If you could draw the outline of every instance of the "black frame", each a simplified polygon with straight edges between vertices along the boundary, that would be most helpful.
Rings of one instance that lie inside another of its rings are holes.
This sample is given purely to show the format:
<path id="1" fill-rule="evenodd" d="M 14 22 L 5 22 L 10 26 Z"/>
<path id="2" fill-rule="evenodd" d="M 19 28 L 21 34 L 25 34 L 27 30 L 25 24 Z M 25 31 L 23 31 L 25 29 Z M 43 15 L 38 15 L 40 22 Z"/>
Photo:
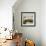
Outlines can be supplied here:
<path id="1" fill-rule="evenodd" d="M 36 25 L 36 12 L 21 12 L 21 26 L 24 27 L 35 27 Z M 22 22 L 22 17 L 24 13 L 30 13 L 34 14 L 34 25 L 23 25 Z"/>

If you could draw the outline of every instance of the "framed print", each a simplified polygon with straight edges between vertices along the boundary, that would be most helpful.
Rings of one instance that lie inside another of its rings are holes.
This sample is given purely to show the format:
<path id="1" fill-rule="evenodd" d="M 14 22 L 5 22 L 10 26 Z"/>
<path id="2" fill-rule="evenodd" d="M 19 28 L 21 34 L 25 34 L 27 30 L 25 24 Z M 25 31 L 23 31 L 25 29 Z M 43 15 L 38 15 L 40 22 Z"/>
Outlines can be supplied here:
<path id="1" fill-rule="evenodd" d="M 34 27 L 36 24 L 36 12 L 21 12 L 21 26 L 26 27 Z"/>

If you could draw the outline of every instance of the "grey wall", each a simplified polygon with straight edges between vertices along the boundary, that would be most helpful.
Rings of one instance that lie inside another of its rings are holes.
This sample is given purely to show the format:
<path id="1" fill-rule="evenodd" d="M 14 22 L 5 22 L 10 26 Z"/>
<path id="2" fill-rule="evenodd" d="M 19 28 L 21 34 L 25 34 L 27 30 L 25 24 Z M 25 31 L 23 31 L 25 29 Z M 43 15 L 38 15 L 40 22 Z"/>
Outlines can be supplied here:
<path id="1" fill-rule="evenodd" d="M 39 0 L 23 0 L 22 4 L 21 2 L 20 5 L 19 4 L 17 8 L 13 7 L 15 8 L 13 8 L 14 18 L 15 29 L 19 30 L 18 31 L 18 32 L 22 32 L 23 34 L 24 39 L 27 39 L 25 38 L 33 40 L 35 42 L 36 46 L 41 46 L 41 41 L 40 34 L 41 36 L 40 31 L 40 12 L 41 8 L 40 10 L 41 6 L 40 8 L 41 4 L 40 5 L 41 1 Z M 21 27 L 21 12 L 36 12 L 36 26 L 34 27 Z M 14 4 L 14 6 L 15 6 L 15 5 Z"/>
<path id="2" fill-rule="evenodd" d="M 46 46 L 46 0 L 42 0 L 41 3 L 41 12 L 40 21 L 40 25 L 41 37 L 42 46 Z"/>

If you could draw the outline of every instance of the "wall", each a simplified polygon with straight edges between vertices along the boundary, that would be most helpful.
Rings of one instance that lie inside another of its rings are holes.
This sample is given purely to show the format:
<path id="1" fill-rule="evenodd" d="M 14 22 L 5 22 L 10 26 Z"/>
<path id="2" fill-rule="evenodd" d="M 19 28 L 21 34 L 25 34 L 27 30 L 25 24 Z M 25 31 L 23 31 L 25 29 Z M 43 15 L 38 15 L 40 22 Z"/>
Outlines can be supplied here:
<path id="1" fill-rule="evenodd" d="M 39 0 L 23 0 L 20 4 L 19 6 L 18 4 L 17 8 L 15 4 L 13 9 L 14 17 L 15 21 L 14 19 L 15 23 L 14 21 L 15 27 L 15 31 L 17 28 L 18 32 L 22 32 L 23 34 L 24 39 L 27 39 L 25 38 L 29 39 L 34 40 L 36 45 L 37 46 L 41 46 L 41 40 L 40 27 L 40 18 L 41 6 L 41 1 Z M 21 27 L 21 12 L 36 12 L 36 26 L 34 27 Z"/>
<path id="2" fill-rule="evenodd" d="M 46 46 L 46 0 L 42 0 L 41 3 L 41 11 L 40 22 L 40 26 L 41 36 L 42 46 Z"/>
<path id="3" fill-rule="evenodd" d="M 6 28 L 12 29 L 12 7 L 16 1 L 17 0 L 0 0 L 0 27 L 8 27 Z"/>

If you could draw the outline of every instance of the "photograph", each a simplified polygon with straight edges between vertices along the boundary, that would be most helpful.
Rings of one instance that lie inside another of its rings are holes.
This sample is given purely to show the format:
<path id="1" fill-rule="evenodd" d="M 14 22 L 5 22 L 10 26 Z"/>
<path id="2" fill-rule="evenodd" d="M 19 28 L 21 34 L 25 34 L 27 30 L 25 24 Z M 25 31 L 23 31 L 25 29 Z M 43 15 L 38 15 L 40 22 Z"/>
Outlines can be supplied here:
<path id="1" fill-rule="evenodd" d="M 31 26 L 35 26 L 36 20 L 36 13 L 34 12 L 21 12 L 21 26 L 28 26 L 26 27 L 30 26 L 33 27 Z"/>
<path id="2" fill-rule="evenodd" d="M 0 0 L 0 46 L 46 46 L 46 0 Z"/>

